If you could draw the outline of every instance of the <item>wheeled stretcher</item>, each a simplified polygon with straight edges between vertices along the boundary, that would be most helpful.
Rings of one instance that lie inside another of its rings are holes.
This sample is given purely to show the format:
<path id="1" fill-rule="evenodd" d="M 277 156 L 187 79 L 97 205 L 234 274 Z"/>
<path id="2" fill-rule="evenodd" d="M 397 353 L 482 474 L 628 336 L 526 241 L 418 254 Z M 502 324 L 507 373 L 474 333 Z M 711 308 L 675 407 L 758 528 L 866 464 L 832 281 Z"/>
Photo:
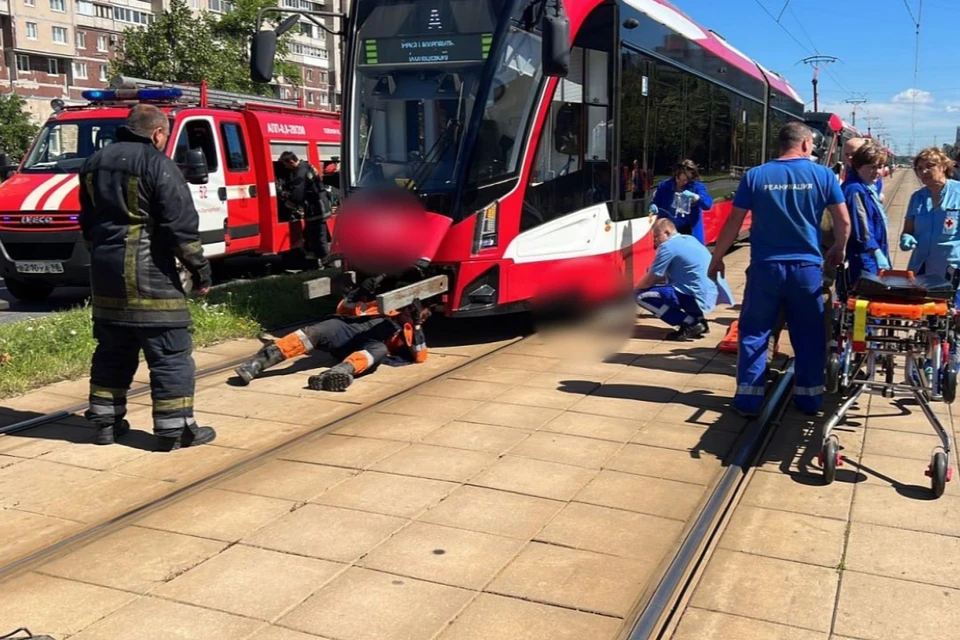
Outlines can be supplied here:
<path id="1" fill-rule="evenodd" d="M 950 433 L 940 422 L 929 403 L 940 401 L 951 403 L 956 399 L 957 383 L 956 339 L 957 313 L 954 303 L 957 285 L 937 276 L 916 276 L 910 271 L 881 271 L 879 276 L 864 274 L 852 289 L 848 288 L 845 271 L 838 271 L 836 300 L 833 305 L 833 335 L 827 361 L 826 384 L 828 393 L 839 393 L 846 398 L 824 425 L 819 461 L 827 484 L 835 479 L 837 465 L 841 465 L 838 439 L 833 431 L 844 419 L 850 408 L 864 392 L 879 393 L 886 397 L 902 394 L 913 396 L 940 439 L 941 445 L 934 449 L 926 475 L 930 476 L 933 495 L 940 498 L 953 471 L 950 461 L 952 445 Z M 904 361 L 904 382 L 895 381 L 895 365 L 898 358 Z"/>

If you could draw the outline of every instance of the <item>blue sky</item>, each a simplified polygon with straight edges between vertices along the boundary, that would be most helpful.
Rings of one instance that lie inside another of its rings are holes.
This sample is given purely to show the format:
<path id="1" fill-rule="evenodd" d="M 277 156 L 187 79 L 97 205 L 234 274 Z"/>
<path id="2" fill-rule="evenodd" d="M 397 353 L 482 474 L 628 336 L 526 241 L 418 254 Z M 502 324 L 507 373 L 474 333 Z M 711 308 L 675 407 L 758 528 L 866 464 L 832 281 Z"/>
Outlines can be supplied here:
<path id="1" fill-rule="evenodd" d="M 843 102 L 847 99 L 865 97 L 867 102 L 857 108 L 857 127 L 866 133 L 867 117 L 877 117 L 898 152 L 907 153 L 911 142 L 911 114 L 916 108 L 916 149 L 955 140 L 960 120 L 960 58 L 956 54 L 960 38 L 960 0 L 922 0 L 919 71 L 914 85 L 915 25 L 906 5 L 917 17 L 921 0 L 791 0 L 781 19 L 782 29 L 775 20 L 785 6 L 787 0 L 669 0 L 701 25 L 719 33 L 737 48 L 788 79 L 813 109 L 812 68 L 797 62 L 815 52 L 841 59 L 819 73 L 819 110 L 840 113 L 848 122 L 852 120 L 852 106 Z M 775 17 L 766 14 L 761 4 Z"/>

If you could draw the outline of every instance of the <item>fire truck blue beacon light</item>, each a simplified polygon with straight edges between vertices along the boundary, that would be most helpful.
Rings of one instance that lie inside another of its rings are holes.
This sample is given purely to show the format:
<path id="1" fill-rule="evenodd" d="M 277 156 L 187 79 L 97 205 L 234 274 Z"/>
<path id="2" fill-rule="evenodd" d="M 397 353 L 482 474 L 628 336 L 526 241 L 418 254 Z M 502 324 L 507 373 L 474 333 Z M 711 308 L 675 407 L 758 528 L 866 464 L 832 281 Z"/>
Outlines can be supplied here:
<path id="1" fill-rule="evenodd" d="M 168 88 L 163 89 L 141 89 L 136 91 L 134 95 L 128 95 L 132 92 L 123 92 L 115 90 L 90 90 L 82 92 L 82 97 L 87 100 L 92 101 L 104 101 L 135 98 L 141 101 L 157 101 L 178 99 L 183 95 L 181 89 Z"/>

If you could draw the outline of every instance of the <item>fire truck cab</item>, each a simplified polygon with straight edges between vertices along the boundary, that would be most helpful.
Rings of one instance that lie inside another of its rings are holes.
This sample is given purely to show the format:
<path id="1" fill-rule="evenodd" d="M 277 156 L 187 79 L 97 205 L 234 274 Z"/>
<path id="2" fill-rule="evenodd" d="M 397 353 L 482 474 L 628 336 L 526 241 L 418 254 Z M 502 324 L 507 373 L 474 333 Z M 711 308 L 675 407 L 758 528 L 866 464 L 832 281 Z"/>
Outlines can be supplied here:
<path id="1" fill-rule="evenodd" d="M 240 254 L 283 255 L 302 247 L 302 222 L 285 214 L 277 199 L 278 179 L 283 180 L 284 172 L 278 161 L 281 152 L 291 151 L 329 177 L 331 165 L 340 161 L 340 114 L 305 109 L 290 101 L 209 90 L 205 86 L 169 85 L 121 77 L 112 89 L 87 91 L 82 94 L 88 105 L 65 107 L 59 102 L 12 177 L 0 184 L 0 272 L 10 293 L 21 300 L 40 301 L 59 286 L 88 286 L 90 259 L 79 230 L 79 171 L 85 159 L 115 140 L 117 130 L 134 104 L 150 101 L 169 115 L 171 132 L 166 152 L 180 167 L 189 184 L 199 216 L 200 235 L 206 256 L 212 260 Z"/>

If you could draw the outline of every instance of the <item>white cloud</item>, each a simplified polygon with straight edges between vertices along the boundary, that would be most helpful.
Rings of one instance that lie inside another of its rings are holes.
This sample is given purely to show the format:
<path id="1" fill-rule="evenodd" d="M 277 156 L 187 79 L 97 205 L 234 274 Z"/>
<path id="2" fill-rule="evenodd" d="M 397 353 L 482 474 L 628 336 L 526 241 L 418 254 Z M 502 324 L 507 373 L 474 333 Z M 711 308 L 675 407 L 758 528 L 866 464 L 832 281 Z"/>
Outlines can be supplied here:
<path id="1" fill-rule="evenodd" d="M 877 119 L 873 121 L 874 126 L 883 125 L 886 131 L 886 141 L 893 141 L 900 152 L 906 152 L 915 136 L 916 148 L 924 148 L 935 143 L 952 142 L 960 125 L 960 104 L 955 96 L 938 100 L 930 91 L 907 89 L 883 101 L 875 102 L 871 100 L 857 108 L 856 127 L 866 134 L 870 117 Z M 848 122 L 852 122 L 852 106 L 844 101 L 829 101 L 820 105 L 820 110 L 838 114 Z M 915 131 L 911 125 L 912 120 L 916 123 Z M 916 95 L 916 102 L 911 101 Z"/>
<path id="2" fill-rule="evenodd" d="M 934 98 L 931 92 L 911 88 L 897 94 L 892 98 L 892 102 L 899 103 L 911 103 L 915 101 L 918 104 L 930 104 L 934 102 Z"/>

